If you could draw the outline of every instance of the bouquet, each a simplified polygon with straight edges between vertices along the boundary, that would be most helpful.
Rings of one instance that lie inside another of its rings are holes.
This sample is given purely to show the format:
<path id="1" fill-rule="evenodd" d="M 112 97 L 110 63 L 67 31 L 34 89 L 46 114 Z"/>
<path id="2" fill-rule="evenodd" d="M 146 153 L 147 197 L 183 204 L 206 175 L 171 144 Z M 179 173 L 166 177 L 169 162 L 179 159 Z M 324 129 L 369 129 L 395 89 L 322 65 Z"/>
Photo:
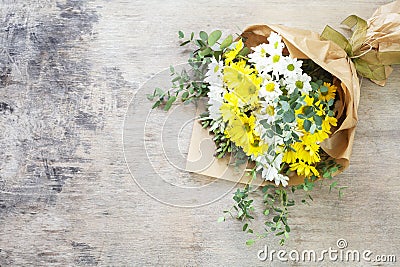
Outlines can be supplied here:
<path id="1" fill-rule="evenodd" d="M 206 106 L 199 105 L 199 124 L 194 124 L 188 159 L 188 170 L 215 177 L 245 183 L 244 188 L 236 191 L 233 197 L 235 203 L 231 209 L 225 211 L 219 221 L 225 221 L 228 216 L 242 220 L 244 224 L 242 230 L 260 239 L 271 233 L 281 236 L 280 243 L 284 244 L 289 235 L 288 208 L 296 204 L 291 194 L 299 190 L 306 192 L 302 203 L 313 199 L 309 193 L 319 180 L 329 179 L 348 167 L 356 124 L 360 90 L 357 73 L 382 85 L 391 72 L 390 64 L 400 64 L 400 2 L 396 1 L 377 10 L 370 20 L 366 21 L 354 15 L 348 17 L 343 23 L 353 30 L 349 39 L 328 26 L 321 35 L 308 31 L 273 25 L 258 25 L 250 26 L 234 40 L 232 35 L 222 38 L 222 32 L 218 30 L 208 34 L 202 30 L 196 40 L 193 33 L 182 45 L 193 43 L 196 47 L 189 59 L 191 71 L 176 72 L 171 66 L 173 86 L 167 93 L 158 88 L 148 98 L 156 101 L 153 107 L 163 105 L 167 111 L 179 95 L 185 103 L 206 97 Z M 266 217 L 263 233 L 255 233 L 250 224 L 256 210 L 251 196 L 255 186 L 259 184 L 264 195 L 261 201 L 264 205 L 262 212 Z M 199 151 L 201 139 L 210 135 L 215 144 L 215 150 L 204 156 L 218 158 L 203 170 L 191 164 L 192 160 L 205 151 Z M 339 187 L 336 181 L 331 181 L 330 190 L 337 189 L 341 197 L 344 187 Z M 234 166 L 245 166 L 244 174 L 234 175 Z M 180 30 L 179 36 L 182 40 L 186 36 Z M 256 239 L 250 238 L 246 244 L 252 244 Z"/>

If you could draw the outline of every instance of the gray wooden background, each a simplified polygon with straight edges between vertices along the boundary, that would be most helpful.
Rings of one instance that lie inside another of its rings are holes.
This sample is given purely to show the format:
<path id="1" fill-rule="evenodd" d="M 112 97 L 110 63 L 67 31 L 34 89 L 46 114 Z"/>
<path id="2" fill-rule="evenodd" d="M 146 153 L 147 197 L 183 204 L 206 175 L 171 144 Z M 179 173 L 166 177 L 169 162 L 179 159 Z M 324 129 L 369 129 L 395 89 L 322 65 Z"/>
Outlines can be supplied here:
<path id="1" fill-rule="evenodd" d="M 257 252 L 266 245 L 271 249 L 279 249 L 276 238 L 261 240 L 251 247 L 243 245 L 248 236 L 241 232 L 241 223 L 232 220 L 217 224 L 222 209 L 230 208 L 232 191 L 210 204 L 195 208 L 178 207 L 180 199 L 169 190 L 159 197 L 170 199 L 175 203 L 162 203 L 138 186 L 138 179 L 150 181 L 157 175 L 144 168 L 151 158 L 155 170 L 181 184 L 198 185 L 210 179 L 181 172 L 177 176 L 166 160 L 157 156 L 157 149 L 147 156 L 140 153 L 126 153 L 128 162 L 132 164 L 130 173 L 125 160 L 122 136 L 125 115 L 133 97 L 147 80 L 170 65 L 184 62 L 189 54 L 178 45 L 177 30 L 192 31 L 220 29 L 227 33 L 237 33 L 246 26 L 255 23 L 278 23 L 321 32 L 326 23 L 337 28 L 341 20 L 353 13 L 367 19 L 378 6 L 390 2 L 385 0 L 343 1 L 337 0 L 271 1 L 220 1 L 90 0 L 1 0 L 0 7 L 0 266 L 267 266 L 272 263 L 258 261 Z M 400 213 L 399 138 L 400 68 L 396 67 L 386 86 L 379 87 L 366 80 L 362 81 L 359 121 L 350 168 L 338 177 L 339 184 L 348 187 L 342 201 L 325 186 L 313 193 L 314 201 L 311 206 L 300 205 L 291 212 L 292 234 L 286 250 L 322 249 L 336 248 L 336 241 L 340 238 L 347 240 L 349 249 L 370 250 L 375 254 L 396 255 L 400 262 Z M 156 115 L 147 133 L 137 132 L 131 152 L 145 141 L 154 141 L 160 128 Z M 229 191 L 233 185 L 228 182 L 217 182 L 203 192 L 204 199 L 213 198 L 206 194 Z M 282 263 L 275 261 L 272 266 L 308 265 L 321 266 L 343 266 L 343 263 Z M 180 141 L 184 155 L 191 132 L 187 129 Z M 381 263 L 345 263 L 349 266 L 381 265 Z M 130 117 L 145 115 L 147 111 L 137 110 Z"/>

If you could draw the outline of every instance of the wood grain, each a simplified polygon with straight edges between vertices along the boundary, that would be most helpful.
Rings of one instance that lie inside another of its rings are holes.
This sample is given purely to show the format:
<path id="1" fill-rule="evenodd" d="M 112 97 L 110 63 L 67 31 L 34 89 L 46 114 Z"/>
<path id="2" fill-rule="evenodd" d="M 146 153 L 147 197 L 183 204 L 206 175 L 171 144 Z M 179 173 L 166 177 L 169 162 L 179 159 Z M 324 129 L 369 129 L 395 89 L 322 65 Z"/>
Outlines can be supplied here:
<path id="1" fill-rule="evenodd" d="M 136 92 L 142 92 L 147 80 L 170 65 L 184 62 L 189 54 L 177 42 L 177 30 L 192 31 L 220 29 L 227 33 L 240 32 L 245 26 L 256 23 L 276 23 L 319 31 L 327 24 L 337 28 L 341 20 L 354 13 L 367 19 L 377 7 L 390 1 L 382 0 L 348 1 L 313 0 L 297 1 L 171 1 L 41 0 L 2 0 L 0 4 L 0 136 L 0 266 L 13 266 L 268 266 L 270 262 L 259 262 L 256 253 L 266 245 L 271 249 L 279 249 L 276 238 L 265 239 L 250 247 L 243 245 L 247 237 L 242 231 L 240 222 L 230 221 L 221 224 L 216 222 L 222 211 L 232 205 L 231 192 L 210 204 L 195 208 L 183 208 L 164 204 L 147 194 L 134 182 L 157 179 L 152 169 L 129 170 L 125 161 L 122 135 L 125 115 Z M 311 206 L 300 206 L 291 212 L 292 235 L 286 249 L 312 249 L 321 250 L 336 246 L 336 239 L 346 238 L 350 249 L 371 250 L 376 254 L 395 254 L 400 261 L 400 177 L 399 173 L 400 143 L 398 114 L 400 69 L 396 67 L 386 86 L 379 87 L 363 79 L 359 114 L 359 120 L 350 168 L 338 177 L 340 184 L 349 188 L 341 201 L 335 193 L 328 194 L 328 185 L 313 192 L 314 201 Z M 150 154 L 128 154 L 127 161 L 144 167 L 152 156 L 154 169 L 177 184 L 196 185 L 211 182 L 207 178 L 175 170 L 159 153 L 155 144 L 160 134 L 160 125 L 156 123 L 167 115 L 156 111 L 148 125 L 148 133 L 137 132 L 132 149 L 138 149 L 145 140 L 150 146 Z M 213 193 L 229 191 L 233 185 L 228 182 L 216 182 L 205 191 L 205 199 Z M 186 130 L 179 141 L 184 155 L 191 132 Z M 273 266 L 309 266 L 308 263 L 285 263 L 273 262 Z M 142 110 L 129 115 L 139 117 L 148 112 Z M 171 194 L 170 199 L 179 202 L 180 198 Z M 339 265 L 326 261 L 322 266 Z M 345 266 L 364 266 L 368 264 L 348 264 Z M 133 179 L 130 172 L 141 174 Z"/>

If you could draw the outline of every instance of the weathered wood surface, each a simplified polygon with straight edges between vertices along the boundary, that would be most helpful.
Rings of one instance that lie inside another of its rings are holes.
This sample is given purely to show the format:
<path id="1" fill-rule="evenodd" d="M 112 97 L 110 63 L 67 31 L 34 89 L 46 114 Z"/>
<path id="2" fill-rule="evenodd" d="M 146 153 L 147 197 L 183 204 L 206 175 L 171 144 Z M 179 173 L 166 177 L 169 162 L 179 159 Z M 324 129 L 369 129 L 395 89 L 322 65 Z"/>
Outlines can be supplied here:
<path id="1" fill-rule="evenodd" d="M 132 97 L 151 76 L 173 64 L 184 62 L 188 54 L 178 46 L 177 31 L 181 29 L 186 32 L 219 28 L 227 32 L 238 32 L 247 25 L 255 23 L 278 23 L 321 31 L 326 23 L 336 27 L 343 18 L 352 13 L 368 18 L 377 7 L 390 1 L 241 1 L 143 1 L 1 0 L 0 5 L 1 44 L 0 54 L 0 266 L 90 266 L 95 265 L 124 266 L 267 266 L 269 262 L 259 262 L 256 252 L 267 244 L 272 249 L 279 249 L 276 238 L 266 239 L 249 248 L 244 245 L 246 239 L 239 222 L 231 221 L 220 224 L 216 222 L 222 211 L 232 204 L 231 192 L 211 204 L 195 208 L 181 208 L 161 203 L 143 192 L 132 178 L 125 162 L 122 138 L 124 117 Z M 351 249 L 370 249 L 376 254 L 395 254 L 400 261 L 400 226 L 399 123 L 398 114 L 400 71 L 398 66 L 383 89 L 366 80 L 362 81 L 362 92 L 359 113 L 360 118 L 350 168 L 338 177 L 340 184 L 349 188 L 341 201 L 336 194 L 328 194 L 327 186 L 313 192 L 314 200 L 311 206 L 300 206 L 292 211 L 292 236 L 286 249 L 312 249 L 321 250 L 336 246 L 336 239 L 345 238 Z M 200 184 L 208 179 L 174 171 L 162 157 L 157 157 L 157 151 L 149 155 L 129 154 L 127 160 L 142 167 L 153 156 L 155 169 L 182 184 Z M 147 136 L 138 131 L 135 142 L 139 145 L 145 140 L 154 142 L 160 127 L 153 122 Z M 130 171 L 143 174 L 140 178 L 155 179 L 151 171 L 143 169 Z M 222 191 L 230 189 L 231 183 L 218 182 L 211 187 Z M 187 147 L 190 131 L 181 140 L 182 147 Z M 333 264 L 327 261 L 319 265 L 328 266 Z M 170 195 L 173 201 L 179 202 L 175 195 Z M 275 266 L 290 264 L 274 262 Z"/>

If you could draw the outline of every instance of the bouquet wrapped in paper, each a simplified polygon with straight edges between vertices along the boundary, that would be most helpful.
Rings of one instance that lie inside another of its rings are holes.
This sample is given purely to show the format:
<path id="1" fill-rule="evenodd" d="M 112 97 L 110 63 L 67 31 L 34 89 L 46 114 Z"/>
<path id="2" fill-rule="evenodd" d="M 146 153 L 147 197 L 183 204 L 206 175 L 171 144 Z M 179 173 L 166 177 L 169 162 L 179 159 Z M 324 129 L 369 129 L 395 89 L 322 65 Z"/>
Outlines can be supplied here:
<path id="1" fill-rule="evenodd" d="M 308 151 L 311 158 L 316 155 L 315 159 L 305 160 L 285 161 L 293 166 L 297 163 L 305 163 L 313 172 L 292 171 L 288 173 L 282 185 L 287 186 L 286 180 L 291 185 L 303 183 L 305 176 L 320 176 L 315 163 L 320 162 L 320 157 L 318 153 L 321 149 L 344 168 L 348 167 L 357 119 L 357 112 L 360 90 L 356 69 L 344 50 L 334 43 L 327 40 L 321 40 L 319 35 L 313 32 L 272 25 L 257 25 L 247 28 L 241 35 L 245 41 L 244 44 L 251 49 L 263 49 L 263 44 L 269 44 L 268 38 L 279 38 L 280 49 L 275 56 L 282 56 L 282 62 L 271 63 L 271 68 L 288 68 L 292 62 L 299 67 L 286 77 L 284 73 L 278 73 L 276 79 L 272 78 L 273 84 L 278 88 L 269 94 L 267 79 L 263 79 L 263 83 L 258 92 L 260 96 L 265 93 L 268 97 L 261 100 L 262 111 L 256 107 L 255 117 L 259 118 L 258 123 L 263 123 L 275 128 L 273 140 L 265 142 L 269 148 L 273 142 L 276 150 L 285 145 L 283 138 L 277 138 L 276 127 L 284 128 L 288 124 L 299 137 L 311 137 L 313 143 L 319 143 L 318 147 L 310 148 Z M 188 157 L 187 170 L 198 170 L 196 160 L 202 152 L 202 157 L 213 157 L 214 151 L 201 149 L 201 142 L 210 133 L 195 124 L 193 131 Z M 214 177 L 237 181 L 238 177 L 226 170 L 228 159 L 213 161 L 208 168 L 200 171 L 200 173 Z M 322 68 L 320 72 L 312 69 L 315 73 L 326 72 L 325 82 L 317 77 L 312 82 L 312 77 L 301 70 L 302 60 L 312 60 L 313 67 Z M 285 109 L 284 105 L 294 103 L 285 99 L 289 96 L 308 97 L 303 101 L 310 101 L 310 92 L 318 94 L 312 99 L 313 103 L 307 106 L 307 102 L 299 102 L 299 109 L 291 109 L 278 115 L 279 111 Z M 301 144 L 292 139 L 287 148 L 281 154 L 285 159 L 298 151 L 292 151 L 290 145 L 297 146 Z M 336 114 L 333 116 L 318 116 L 318 105 L 325 105 L 326 113 L 330 110 Z M 285 115 L 294 113 L 297 115 L 295 121 L 285 121 Z M 278 157 L 279 163 L 275 159 L 274 163 L 280 170 L 283 158 Z M 299 112 L 300 108 L 306 108 L 310 113 Z M 264 176 L 263 178 L 270 181 L 276 181 L 271 177 Z M 275 113 L 273 116 L 268 117 L 268 109 Z M 329 119 L 331 125 L 321 129 Z M 311 124 L 304 131 L 304 122 Z M 296 88 L 296 82 L 299 84 L 303 83 L 302 88 Z M 244 176 L 241 182 L 247 182 L 248 178 Z M 280 94 L 285 97 L 284 101 L 279 99 Z M 216 105 L 222 104 L 225 100 L 221 99 Z M 210 103 L 209 110 L 216 109 Z M 271 168 L 268 163 L 265 173 Z M 272 62 L 274 54 L 268 56 Z M 209 103 L 215 101 L 211 95 Z M 271 76 L 273 71 L 264 74 Z M 250 153 L 250 157 L 259 156 Z M 258 56 L 253 51 L 250 55 Z M 290 89 L 299 89 L 295 92 Z M 332 105 L 327 106 L 330 100 Z M 262 77 L 261 73 L 256 77 Z M 305 132 L 310 134 L 304 136 Z M 274 157 L 275 153 L 269 156 Z M 298 117 L 302 115 L 307 117 Z"/>
<path id="2" fill-rule="evenodd" d="M 321 179 L 330 179 L 338 173 L 348 167 L 358 119 L 357 112 L 360 95 L 359 74 L 383 86 L 392 71 L 390 65 L 400 63 L 400 0 L 379 8 L 367 22 L 353 14 L 342 22 L 351 29 L 352 36 L 348 39 L 328 25 L 321 35 L 313 32 L 277 25 L 254 25 L 245 29 L 235 41 L 231 35 L 222 39 L 220 30 L 209 33 L 201 32 L 196 40 L 193 33 L 183 44 L 194 43 L 197 47 L 189 59 L 195 78 L 190 79 L 187 75 L 178 75 L 173 81 L 179 84 L 167 93 L 157 90 L 149 97 L 158 99 L 155 106 L 165 103 L 167 110 L 180 94 L 184 102 L 206 97 L 206 104 L 199 102 L 198 111 L 200 123 L 194 124 L 187 162 L 187 170 L 214 177 L 245 183 L 244 190 L 238 189 L 234 195 L 235 205 L 224 213 L 245 221 L 251 220 L 254 209 L 250 198 L 251 185 L 261 185 L 264 196 L 265 209 L 263 213 L 272 220 L 266 222 L 267 230 L 287 238 L 290 230 L 287 220 L 288 207 L 295 205 L 293 199 L 288 198 L 288 191 L 303 190 L 307 192 L 313 188 L 315 182 Z M 253 233 L 247 221 L 242 230 Z M 214 141 L 212 146 L 203 145 L 206 139 Z M 238 166 L 242 166 L 242 172 L 238 171 Z M 184 39 L 184 34 L 180 32 L 180 37 Z"/>

